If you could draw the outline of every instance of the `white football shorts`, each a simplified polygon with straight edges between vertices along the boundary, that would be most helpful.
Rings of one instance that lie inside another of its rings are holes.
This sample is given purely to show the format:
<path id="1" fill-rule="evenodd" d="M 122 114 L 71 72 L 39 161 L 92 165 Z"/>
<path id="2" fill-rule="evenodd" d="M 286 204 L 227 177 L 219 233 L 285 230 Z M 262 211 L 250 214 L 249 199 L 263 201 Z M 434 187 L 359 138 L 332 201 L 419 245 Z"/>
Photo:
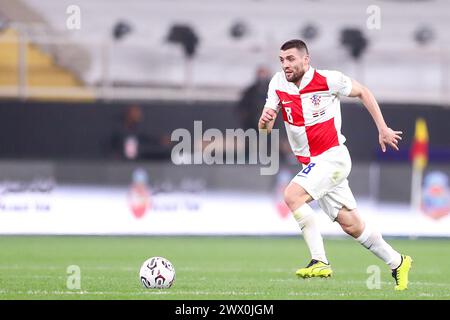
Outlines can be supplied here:
<path id="1" fill-rule="evenodd" d="M 338 213 L 341 208 L 345 206 L 348 210 L 356 209 L 356 202 L 349 185 L 347 178 L 351 170 L 351 160 L 349 152 L 345 145 L 340 145 L 330 149 L 320 155 L 315 157 L 311 157 L 311 162 L 307 165 L 303 165 L 303 169 L 291 180 L 305 189 L 312 198 L 317 201 L 321 209 L 329 216 L 332 221 L 335 221 Z"/>

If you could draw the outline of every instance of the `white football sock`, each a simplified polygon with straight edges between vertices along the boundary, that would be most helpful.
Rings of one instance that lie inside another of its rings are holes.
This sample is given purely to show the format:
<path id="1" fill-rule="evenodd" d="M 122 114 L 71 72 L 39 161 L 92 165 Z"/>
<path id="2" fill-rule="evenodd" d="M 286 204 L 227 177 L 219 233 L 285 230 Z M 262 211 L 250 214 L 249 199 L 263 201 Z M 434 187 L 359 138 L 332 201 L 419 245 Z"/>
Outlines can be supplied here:
<path id="1" fill-rule="evenodd" d="M 373 230 L 366 224 L 365 228 L 363 232 L 356 240 L 385 262 L 391 269 L 395 269 L 400 265 L 401 261 L 401 255 L 390 246 L 382 237 L 381 233 L 377 231 Z"/>
<path id="2" fill-rule="evenodd" d="M 305 203 L 300 207 L 293 212 L 294 218 L 298 223 L 303 233 L 304 239 L 310 251 L 312 259 L 318 260 L 328 264 L 328 261 L 326 257 L 324 248 L 323 241 L 319 228 L 315 220 L 314 212 L 310 206 Z"/>

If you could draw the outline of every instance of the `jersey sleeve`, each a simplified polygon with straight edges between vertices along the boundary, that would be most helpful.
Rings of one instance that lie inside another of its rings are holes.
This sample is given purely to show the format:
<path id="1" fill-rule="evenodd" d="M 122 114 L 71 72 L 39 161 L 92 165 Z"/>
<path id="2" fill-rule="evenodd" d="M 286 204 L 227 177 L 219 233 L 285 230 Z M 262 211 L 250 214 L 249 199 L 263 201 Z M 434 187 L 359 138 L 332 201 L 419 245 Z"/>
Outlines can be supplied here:
<path id="1" fill-rule="evenodd" d="M 268 89 L 266 101 L 264 108 L 270 108 L 278 112 L 280 107 L 279 108 L 279 103 L 280 101 L 278 96 L 276 92 L 276 88 L 278 80 L 277 81 L 278 74 L 275 74 L 272 78 L 269 84 Z"/>
<path id="2" fill-rule="evenodd" d="M 327 78 L 328 85 L 331 92 L 332 93 L 337 95 L 341 95 L 348 96 L 350 93 L 352 89 L 352 83 L 351 78 L 338 71 L 329 71 Z"/>

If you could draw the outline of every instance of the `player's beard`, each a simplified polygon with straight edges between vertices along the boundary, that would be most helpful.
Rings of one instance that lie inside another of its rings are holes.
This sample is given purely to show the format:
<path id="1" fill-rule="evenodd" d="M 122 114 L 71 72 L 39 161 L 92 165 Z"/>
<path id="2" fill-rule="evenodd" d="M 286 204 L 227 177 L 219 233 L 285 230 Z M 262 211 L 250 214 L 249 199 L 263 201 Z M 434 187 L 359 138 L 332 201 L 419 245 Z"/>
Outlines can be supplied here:
<path id="1" fill-rule="evenodd" d="M 291 70 L 292 72 L 289 78 L 287 74 L 285 71 L 285 76 L 287 81 L 290 82 L 295 83 L 300 82 L 305 72 L 304 71 L 296 70 Z"/>

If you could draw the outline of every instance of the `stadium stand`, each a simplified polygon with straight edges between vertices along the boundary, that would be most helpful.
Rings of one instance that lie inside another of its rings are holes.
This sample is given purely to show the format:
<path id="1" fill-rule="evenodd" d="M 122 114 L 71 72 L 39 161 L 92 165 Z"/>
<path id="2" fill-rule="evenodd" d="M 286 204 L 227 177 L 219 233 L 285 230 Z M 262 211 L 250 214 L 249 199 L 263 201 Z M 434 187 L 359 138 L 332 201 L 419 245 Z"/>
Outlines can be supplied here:
<path id="1" fill-rule="evenodd" d="M 118 86 L 165 88 L 176 87 L 213 88 L 225 91 L 229 98 L 236 99 L 240 89 L 251 82 L 255 69 L 263 63 L 275 71 L 279 68 L 276 56 L 279 45 L 287 39 L 302 36 L 301 29 L 310 24 L 317 29 L 317 37 L 308 41 L 311 51 L 313 64 L 325 69 L 338 69 L 367 84 L 381 100 L 393 102 L 399 101 L 443 103 L 449 101 L 450 47 L 449 21 L 445 15 L 450 9 L 450 3 L 442 0 L 418 1 L 383 1 L 375 4 L 380 10 L 380 28 L 368 29 L 367 24 L 374 12 L 373 1 L 340 1 L 338 6 L 332 1 L 263 0 L 259 1 L 214 1 L 194 0 L 187 7 L 182 0 L 165 1 L 161 0 L 99 1 L 78 0 L 77 4 L 81 11 L 81 29 L 68 31 L 66 27 L 67 14 L 66 9 L 73 2 L 66 0 L 21 0 L 50 28 L 64 35 L 65 39 L 76 43 L 88 55 L 83 58 L 85 67 L 71 66 L 87 86 L 98 86 L 107 83 Z M 168 31 L 175 24 L 184 24 L 192 27 L 199 39 L 198 49 L 191 63 L 187 63 L 181 47 L 167 42 Z M 349 58 L 349 54 L 341 44 L 341 33 L 344 28 L 358 28 L 368 40 L 368 46 L 359 62 Z M 124 21 L 131 26 L 131 32 L 118 41 L 113 41 L 112 30 L 119 21 Z M 416 41 L 415 34 L 424 28 L 433 34 L 428 43 L 422 45 Z M 236 23 L 244 24 L 246 32 L 238 39 L 230 36 L 231 28 Z M 307 4 L 308 12 L 301 11 Z"/>

